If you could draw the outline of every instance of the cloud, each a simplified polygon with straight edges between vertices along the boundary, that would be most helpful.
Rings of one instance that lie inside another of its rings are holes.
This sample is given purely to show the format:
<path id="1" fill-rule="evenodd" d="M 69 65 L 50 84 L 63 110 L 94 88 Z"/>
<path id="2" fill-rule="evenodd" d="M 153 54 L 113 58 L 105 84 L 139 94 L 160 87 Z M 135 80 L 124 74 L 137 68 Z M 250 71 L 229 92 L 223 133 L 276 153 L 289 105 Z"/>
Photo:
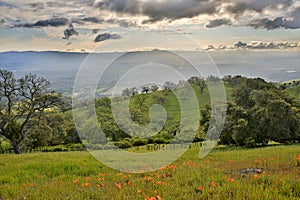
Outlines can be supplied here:
<path id="1" fill-rule="evenodd" d="M 43 20 L 40 20 L 34 23 L 31 23 L 19 24 L 14 27 L 23 27 L 28 28 L 45 27 L 50 26 L 55 27 L 64 26 L 68 24 L 69 22 L 69 20 L 65 18 L 61 17 L 63 18 L 55 18 Z"/>
<path id="2" fill-rule="evenodd" d="M 234 0 L 236 1 L 231 1 L 231 3 L 225 7 L 227 12 L 232 13 L 230 14 L 240 15 L 247 11 L 253 11 L 259 13 L 263 12 L 264 10 L 268 8 L 272 9 L 276 9 L 279 4 L 281 7 L 281 9 L 284 8 L 291 6 L 293 2 L 293 0 L 271 0 L 273 1 L 267 0 Z"/>
<path id="3" fill-rule="evenodd" d="M 270 50 L 283 49 L 287 49 L 291 50 L 294 49 L 299 49 L 300 47 L 300 43 L 294 42 L 251 42 L 248 44 L 244 42 L 240 41 L 238 42 L 232 46 L 219 45 L 221 46 L 217 47 L 212 46 L 214 45 L 208 45 L 208 46 L 205 50 L 209 51 L 222 50 L 236 50 L 240 49 L 247 50 Z"/>
<path id="4" fill-rule="evenodd" d="M 239 42 L 233 45 L 237 48 L 242 48 L 247 47 L 247 44 L 243 42 L 239 41 Z"/>
<path id="5" fill-rule="evenodd" d="M 3 1 L 0 1 L 0 7 L 4 7 L 13 8 L 18 8 L 18 6 L 14 4 Z"/>
<path id="6" fill-rule="evenodd" d="M 101 42 L 106 40 L 115 39 L 121 39 L 121 36 L 117 34 L 103 33 L 104 34 L 99 34 L 94 40 L 94 42 Z"/>
<path id="7" fill-rule="evenodd" d="M 102 12 L 108 11 L 118 14 L 117 16 L 133 16 L 137 18 L 141 17 L 146 18 L 140 22 L 144 25 L 164 21 L 167 23 L 171 21 L 178 20 L 185 18 L 192 18 L 202 16 L 207 16 L 203 18 L 197 18 L 200 24 L 206 23 L 206 28 L 212 28 L 224 25 L 229 25 L 233 24 L 242 26 L 247 25 L 256 28 L 263 28 L 268 30 L 272 30 L 278 28 L 282 28 L 291 29 L 300 28 L 300 16 L 299 5 L 297 9 L 296 1 L 292 0 L 227 0 L 223 1 L 219 0 L 142 0 L 97 0 L 94 6 Z M 220 17 L 217 19 L 209 19 L 209 16 Z M 230 19 L 227 17 L 229 16 L 233 17 Z"/>
<path id="8" fill-rule="evenodd" d="M 121 19 L 109 19 L 105 21 L 105 23 L 112 24 L 117 24 L 122 27 L 129 27 L 136 26 L 136 23 L 128 21 Z"/>
<path id="9" fill-rule="evenodd" d="M 29 3 L 27 4 L 31 9 L 32 7 L 33 11 L 40 10 L 44 9 L 44 4 L 40 2 L 36 2 L 38 3 Z"/>
<path id="10" fill-rule="evenodd" d="M 70 24 L 68 28 L 64 30 L 64 35 L 63 39 L 69 39 L 70 37 L 79 35 L 79 34 L 74 28 L 72 24 Z"/>
<path id="11" fill-rule="evenodd" d="M 87 22 L 98 23 L 102 23 L 105 21 L 103 20 L 98 19 L 100 18 L 94 17 L 85 17 L 81 19 L 82 21 Z"/>
<path id="12" fill-rule="evenodd" d="M 249 24 L 249 25 L 254 27 L 257 28 L 264 28 L 268 30 L 271 30 L 283 27 L 284 25 L 284 21 L 283 17 L 279 17 L 273 20 L 268 19 L 266 18 L 258 20 L 255 20 L 250 23 Z"/>
<path id="13" fill-rule="evenodd" d="M 224 18 L 220 19 L 210 20 L 206 26 L 204 27 L 209 28 L 213 28 L 218 27 L 224 25 L 230 25 L 232 24 L 231 20 Z"/>
<path id="14" fill-rule="evenodd" d="M 217 1 L 209 0 L 184 0 L 186 1 L 178 0 L 163 0 L 165 1 L 157 0 L 148 0 L 144 1 L 134 0 L 104 0 L 97 2 L 95 6 L 101 10 L 106 10 L 121 14 L 136 15 L 146 16 L 150 19 L 143 21 L 143 24 L 152 23 L 163 20 L 174 20 L 184 18 L 191 18 L 197 16 L 201 14 L 211 14 L 216 13 L 217 9 Z"/>
<path id="15" fill-rule="evenodd" d="M 293 29 L 297 29 L 300 28 L 300 7 L 293 11 L 288 18 L 280 17 L 278 17 L 275 19 L 274 20 L 266 18 L 258 20 L 255 20 L 249 23 L 249 25 L 254 27 L 257 28 L 264 28 L 268 30 L 271 30 L 279 28 Z"/>
<path id="16" fill-rule="evenodd" d="M 288 19 L 284 22 L 283 26 L 286 28 L 292 29 L 296 29 L 300 28 L 300 7 L 298 7 L 292 12 L 291 13 L 290 18 L 291 18 L 293 19 Z"/>
<path id="17" fill-rule="evenodd" d="M 67 7 L 68 5 L 67 4 L 62 2 L 57 2 L 51 1 L 46 3 L 47 5 L 47 7 Z"/>

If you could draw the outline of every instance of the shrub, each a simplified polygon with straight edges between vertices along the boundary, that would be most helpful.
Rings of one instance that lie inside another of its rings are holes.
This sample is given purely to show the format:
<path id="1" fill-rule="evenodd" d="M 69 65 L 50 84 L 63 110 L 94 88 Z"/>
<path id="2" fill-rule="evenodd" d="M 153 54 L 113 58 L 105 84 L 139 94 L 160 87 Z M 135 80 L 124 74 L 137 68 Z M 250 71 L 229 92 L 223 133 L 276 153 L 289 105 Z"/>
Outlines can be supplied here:
<path id="1" fill-rule="evenodd" d="M 157 144 L 164 144 L 169 143 L 167 141 L 161 138 L 155 138 L 153 142 Z"/>
<path id="2" fill-rule="evenodd" d="M 115 145 L 122 149 L 124 149 L 132 147 L 132 144 L 128 141 L 123 141 L 125 140 L 118 142 L 115 143 Z"/>
<path id="3" fill-rule="evenodd" d="M 133 146 L 143 146 L 148 144 L 148 140 L 146 139 L 137 139 L 133 141 Z"/>

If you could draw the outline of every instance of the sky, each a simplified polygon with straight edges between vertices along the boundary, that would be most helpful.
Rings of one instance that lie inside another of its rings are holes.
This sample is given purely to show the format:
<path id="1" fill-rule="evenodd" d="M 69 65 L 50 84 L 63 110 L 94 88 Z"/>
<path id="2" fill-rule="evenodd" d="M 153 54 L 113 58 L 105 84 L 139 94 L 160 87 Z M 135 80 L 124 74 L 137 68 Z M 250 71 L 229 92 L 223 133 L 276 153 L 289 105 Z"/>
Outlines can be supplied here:
<path id="1" fill-rule="evenodd" d="M 152 47 L 181 50 L 193 50 L 199 48 L 212 51 L 225 50 L 281 50 L 300 51 L 300 0 L 294 0 L 41 0 L 37 1 L 27 0 L 0 0 L 0 52 L 13 51 L 64 51 L 85 52 L 100 51 L 127 51 L 138 48 L 145 49 Z M 195 43 L 187 45 L 191 40 Z M 174 39 L 171 43 L 168 38 Z M 152 45 L 155 43 L 160 45 Z"/>

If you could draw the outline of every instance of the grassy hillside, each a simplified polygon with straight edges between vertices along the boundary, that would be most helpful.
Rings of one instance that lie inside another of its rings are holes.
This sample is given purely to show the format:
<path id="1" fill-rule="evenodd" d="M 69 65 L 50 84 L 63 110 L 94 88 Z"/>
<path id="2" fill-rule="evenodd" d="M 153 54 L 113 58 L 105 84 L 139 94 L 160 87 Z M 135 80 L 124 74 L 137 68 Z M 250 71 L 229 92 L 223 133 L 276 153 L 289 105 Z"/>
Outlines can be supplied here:
<path id="1" fill-rule="evenodd" d="M 296 98 L 300 98 L 300 86 L 296 86 L 286 89 L 289 94 L 296 97 Z"/>
<path id="2" fill-rule="evenodd" d="M 300 164 L 299 145 L 291 146 L 276 146 L 264 148 L 248 149 L 216 148 L 204 161 L 198 158 L 199 148 L 195 146 L 187 151 L 182 158 L 167 167 L 155 172 L 136 174 L 121 173 L 103 165 L 86 152 L 53 153 L 14 155 L 0 155 L 0 199 L 82 199 L 139 199 L 143 200 L 149 197 L 156 197 L 156 199 L 278 199 L 300 199 L 300 189 L 299 170 Z M 246 173 L 241 171 L 250 168 L 262 169 L 261 172 Z"/>

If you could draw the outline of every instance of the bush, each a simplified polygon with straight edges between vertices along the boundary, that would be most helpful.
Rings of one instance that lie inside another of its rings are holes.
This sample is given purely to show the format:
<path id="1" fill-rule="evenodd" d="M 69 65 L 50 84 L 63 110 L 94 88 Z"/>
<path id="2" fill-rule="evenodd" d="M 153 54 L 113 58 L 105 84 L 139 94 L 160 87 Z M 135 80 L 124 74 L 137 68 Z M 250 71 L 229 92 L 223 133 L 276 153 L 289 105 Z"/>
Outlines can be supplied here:
<path id="1" fill-rule="evenodd" d="M 128 141 L 123 141 L 125 140 L 118 142 L 115 143 L 115 145 L 122 149 L 124 149 L 132 147 L 132 144 Z"/>
<path id="2" fill-rule="evenodd" d="M 146 139 L 137 139 L 133 141 L 133 146 L 143 146 L 148 144 L 148 140 Z"/>
<path id="3" fill-rule="evenodd" d="M 169 142 L 161 138 L 155 138 L 153 142 L 157 144 L 165 144 Z"/>
<path id="4" fill-rule="evenodd" d="M 154 143 L 154 139 L 152 138 L 148 138 L 148 144 L 153 144 Z"/>

